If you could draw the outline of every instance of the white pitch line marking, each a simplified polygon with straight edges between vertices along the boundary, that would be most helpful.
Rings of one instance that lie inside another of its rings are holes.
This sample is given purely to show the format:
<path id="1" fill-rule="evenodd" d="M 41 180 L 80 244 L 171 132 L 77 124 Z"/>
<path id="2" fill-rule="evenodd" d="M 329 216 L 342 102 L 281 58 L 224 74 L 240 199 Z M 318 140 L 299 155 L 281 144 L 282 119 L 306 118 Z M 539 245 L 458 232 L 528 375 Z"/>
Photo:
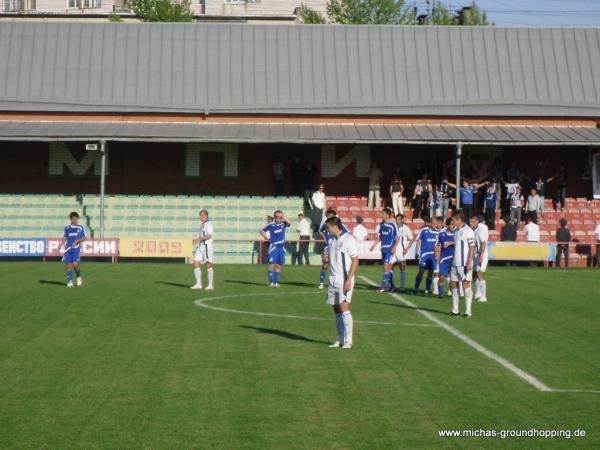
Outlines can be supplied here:
<path id="1" fill-rule="evenodd" d="M 576 389 L 552 389 L 553 392 L 566 393 L 596 393 L 600 394 L 600 390 L 577 389 Z"/>
<path id="2" fill-rule="evenodd" d="M 541 381 L 532 375 L 522 370 L 506 359 L 488 349 L 455 328 L 438 319 L 428 312 L 419 308 L 419 306 L 407 300 L 398 294 L 392 293 L 391 295 L 402 303 L 414 309 L 432 322 L 438 325 L 468 345 L 489 358 L 493 360 L 517 376 L 533 386 L 537 389 L 544 392 L 557 392 L 557 390 L 551 388 Z M 378 285 L 365 276 L 359 276 L 359 278 L 373 286 Z"/>
<path id="3" fill-rule="evenodd" d="M 256 293 L 254 294 L 243 294 L 220 296 L 199 299 L 193 302 L 198 306 L 222 312 L 260 316 L 275 317 L 310 320 L 331 321 L 336 320 L 332 318 L 316 317 L 271 313 L 222 308 L 206 304 L 206 302 L 210 301 L 234 298 L 259 297 L 282 295 L 279 293 L 270 293 L 268 294 Z M 363 320 L 354 320 L 355 323 L 386 325 L 396 325 L 398 324 L 390 322 L 369 321 Z M 437 325 L 412 323 L 401 323 L 397 325 L 423 327 L 438 327 Z M 295 293 L 297 294 L 314 293 L 314 291 L 303 291 Z"/>

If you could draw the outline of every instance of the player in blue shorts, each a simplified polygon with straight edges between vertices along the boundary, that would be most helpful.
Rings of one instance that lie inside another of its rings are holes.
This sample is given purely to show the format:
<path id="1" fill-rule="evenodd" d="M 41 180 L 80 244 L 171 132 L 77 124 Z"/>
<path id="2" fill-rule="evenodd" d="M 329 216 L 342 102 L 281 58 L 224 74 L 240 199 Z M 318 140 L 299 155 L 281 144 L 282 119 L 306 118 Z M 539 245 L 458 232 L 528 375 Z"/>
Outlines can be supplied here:
<path id="1" fill-rule="evenodd" d="M 79 225 L 78 222 L 79 216 L 77 212 L 71 212 L 69 216 L 71 223 L 64 228 L 64 234 L 60 244 L 61 250 L 64 254 L 62 260 L 65 264 L 66 268 L 67 283 L 67 287 L 73 287 L 72 275 L 74 270 L 77 277 L 77 286 L 82 286 L 82 280 L 80 266 L 81 249 L 80 245 L 86 238 L 83 226 Z"/>
<path id="2" fill-rule="evenodd" d="M 415 240 L 417 244 L 416 253 L 419 258 L 419 270 L 415 280 L 415 288 L 412 294 L 417 295 L 419 291 L 419 287 L 424 273 L 427 269 L 428 275 L 427 274 L 425 294 L 429 294 L 431 290 L 433 279 L 433 272 L 435 269 L 436 264 L 435 255 L 435 248 L 437 244 L 439 231 L 433 228 L 430 217 L 426 217 L 424 220 L 425 223 L 423 228 L 419 232 Z"/>
<path id="3" fill-rule="evenodd" d="M 270 244 L 268 252 L 268 279 L 270 287 L 280 287 L 279 282 L 282 266 L 285 262 L 285 236 L 286 228 L 290 226 L 291 222 L 284 216 L 281 210 L 274 211 L 274 220 L 259 231 L 264 240 L 270 240 Z M 266 235 L 269 231 L 269 237 Z"/>
<path id="4" fill-rule="evenodd" d="M 449 276 L 451 271 L 452 262 L 454 255 L 454 226 L 452 218 L 447 218 L 445 222 L 446 226 L 439 234 L 436 255 L 438 263 L 439 282 L 438 283 L 438 292 L 439 298 L 443 298 L 446 286 L 446 280 Z"/>
<path id="5" fill-rule="evenodd" d="M 436 263 L 433 275 L 433 288 L 432 292 L 434 295 L 438 295 L 439 273 L 439 266 L 437 262 L 437 252 L 436 254 Z M 434 219 L 432 217 L 432 223 L 433 227 L 436 231 L 440 232 L 445 228 L 444 220 L 440 215 Z M 436 250 L 437 251 L 437 247 Z"/>
<path id="6" fill-rule="evenodd" d="M 394 258 L 400 238 L 398 228 L 393 216 L 391 208 L 384 208 L 382 211 L 382 221 L 378 227 L 376 240 L 371 249 L 372 252 L 378 243 L 381 243 L 382 262 L 384 267 L 383 277 L 381 286 L 377 291 L 381 293 L 388 291 L 393 292 L 395 288 L 393 276 L 393 268 Z"/>
<path id="7" fill-rule="evenodd" d="M 328 209 L 325 214 L 325 218 L 319 230 L 319 233 L 325 242 L 325 247 L 322 253 L 322 268 L 320 274 L 320 280 L 319 289 L 323 289 L 327 271 L 329 268 L 329 257 L 330 243 L 332 236 L 327 227 L 326 220 L 333 217 L 337 217 L 337 212 L 332 209 Z M 349 232 L 347 228 L 342 224 L 343 232 Z"/>

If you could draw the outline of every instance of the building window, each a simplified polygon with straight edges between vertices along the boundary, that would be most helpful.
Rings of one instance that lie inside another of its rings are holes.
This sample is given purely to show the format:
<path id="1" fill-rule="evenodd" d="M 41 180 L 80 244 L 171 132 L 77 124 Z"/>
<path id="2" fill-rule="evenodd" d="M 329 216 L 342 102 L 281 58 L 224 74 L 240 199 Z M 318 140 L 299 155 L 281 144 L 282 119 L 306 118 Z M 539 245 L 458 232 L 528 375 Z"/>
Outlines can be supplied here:
<path id="1" fill-rule="evenodd" d="M 3 0 L 3 12 L 14 12 L 31 11 L 36 9 L 36 0 Z"/>
<path id="2" fill-rule="evenodd" d="M 224 0 L 224 3 L 227 4 L 242 4 L 248 2 L 245 0 Z"/>
<path id="3" fill-rule="evenodd" d="M 68 7 L 71 8 L 87 9 L 92 8 L 100 8 L 101 6 L 101 0 L 68 0 Z"/>

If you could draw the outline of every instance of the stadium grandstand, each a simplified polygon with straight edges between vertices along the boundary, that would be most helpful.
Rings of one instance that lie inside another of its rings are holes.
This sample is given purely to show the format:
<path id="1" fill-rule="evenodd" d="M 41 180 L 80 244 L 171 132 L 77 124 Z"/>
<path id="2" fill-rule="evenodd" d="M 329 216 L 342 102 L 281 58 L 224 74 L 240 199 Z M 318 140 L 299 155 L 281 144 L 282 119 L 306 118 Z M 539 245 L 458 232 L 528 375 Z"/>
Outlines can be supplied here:
<path id="1" fill-rule="evenodd" d="M 458 185 L 464 178 L 508 183 L 506 171 L 515 166 L 524 189 L 533 177 L 552 178 L 563 166 L 569 178 L 564 208 L 554 202 L 559 187 L 555 181 L 547 183 L 544 214 L 538 218 L 542 242 L 552 242 L 560 219 L 565 218 L 573 235 L 572 262 L 590 264 L 600 212 L 600 136 L 600 31 L 596 29 L 541 29 L 362 26 L 298 26 L 223 24 L 114 24 L 49 23 L 35 22 L 1 22 L 0 65 L 0 183 L 0 238 L 58 237 L 70 210 L 79 211 L 92 238 L 136 238 L 193 239 L 197 233 L 199 208 L 208 209 L 219 232 L 216 254 L 221 262 L 251 262 L 256 256 L 257 231 L 276 208 L 292 218 L 309 207 L 302 194 L 316 188 L 316 182 L 325 183 L 329 203 L 349 227 L 359 214 L 371 234 L 380 218 L 378 210 L 367 206 L 369 166 L 374 161 L 384 170 L 381 188 L 384 204 L 391 205 L 387 193 L 395 168 L 404 180 L 407 214 L 413 230 L 422 225 L 411 209 L 412 184 L 427 173 L 436 185 L 445 176 Z M 295 157 L 316 167 L 316 176 L 307 181 L 291 167 Z M 273 168 L 276 160 L 285 166 L 284 193 L 275 197 Z M 456 191 L 450 209 L 459 207 L 460 197 Z M 497 222 L 509 211 L 499 204 Z M 489 233 L 492 241 L 500 239 L 499 228 Z M 526 240 L 520 225 L 517 241 Z M 501 167 L 497 174 L 490 172 L 496 163 Z"/>

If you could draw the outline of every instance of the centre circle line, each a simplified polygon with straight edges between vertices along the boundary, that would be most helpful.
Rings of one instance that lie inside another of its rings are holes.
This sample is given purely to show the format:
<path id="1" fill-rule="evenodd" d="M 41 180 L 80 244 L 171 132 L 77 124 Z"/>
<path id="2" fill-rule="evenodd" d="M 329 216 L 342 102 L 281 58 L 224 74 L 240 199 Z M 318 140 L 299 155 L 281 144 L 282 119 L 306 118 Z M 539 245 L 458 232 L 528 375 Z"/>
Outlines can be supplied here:
<path id="1" fill-rule="evenodd" d="M 274 317 L 298 319 L 307 320 L 334 321 L 335 318 L 316 317 L 296 315 L 261 312 L 225 308 L 209 305 L 206 302 L 235 298 L 263 297 L 272 296 L 278 296 L 282 293 L 255 293 L 253 294 L 236 294 L 211 297 L 195 300 L 194 304 L 200 307 L 217 311 L 230 313 L 270 317 Z M 378 321 L 354 320 L 354 323 L 385 325 L 396 325 L 422 327 L 436 327 L 438 325 L 413 323 L 406 322 L 398 323 Z M 295 294 L 301 294 L 314 293 L 314 291 L 300 291 Z"/>

